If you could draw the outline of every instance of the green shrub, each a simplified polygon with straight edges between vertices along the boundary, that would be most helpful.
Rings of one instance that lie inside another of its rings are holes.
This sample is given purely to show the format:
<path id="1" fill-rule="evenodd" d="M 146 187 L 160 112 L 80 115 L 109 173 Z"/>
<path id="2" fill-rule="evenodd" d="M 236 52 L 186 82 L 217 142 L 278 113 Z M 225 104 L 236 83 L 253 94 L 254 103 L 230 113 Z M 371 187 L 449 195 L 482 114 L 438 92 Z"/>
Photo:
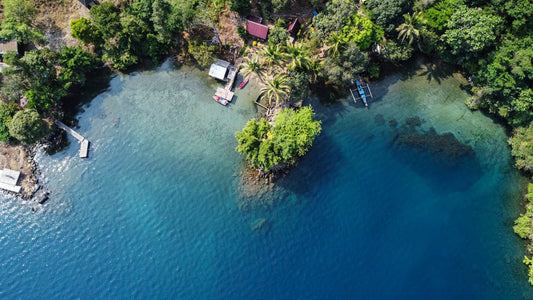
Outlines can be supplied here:
<path id="1" fill-rule="evenodd" d="M 367 70 L 368 74 L 369 74 L 370 78 L 375 79 L 379 78 L 380 74 L 380 69 L 379 64 L 370 64 Z"/>
<path id="2" fill-rule="evenodd" d="M 527 239 L 531 236 L 532 230 L 532 220 L 531 218 L 533 214 L 533 204 L 527 204 L 526 207 L 526 212 L 519 217 L 519 218 L 515 220 L 515 224 L 513 227 L 514 232 L 518 235 L 523 239 Z"/>
<path id="3" fill-rule="evenodd" d="M 531 285 L 533 285 L 533 259 L 531 259 L 526 256 L 525 255 L 523 262 L 525 264 L 529 267 L 528 274 L 528 280 Z"/>
<path id="4" fill-rule="evenodd" d="M 251 8 L 251 4 L 249 0 L 231 0 L 230 8 L 231 10 L 243 15 L 249 13 L 249 12 Z"/>
<path id="5" fill-rule="evenodd" d="M 248 36 L 248 34 L 246 28 L 243 26 L 240 25 L 237 27 L 237 31 L 238 35 L 242 38 L 240 39 L 246 40 Z"/>
<path id="6" fill-rule="evenodd" d="M 241 132 L 237 132 L 236 136 L 238 143 L 236 150 L 246 157 L 252 167 L 258 168 L 267 172 L 274 167 L 284 164 L 291 164 L 295 163 L 297 157 L 303 156 L 310 148 L 315 138 L 321 131 L 321 122 L 314 120 L 314 113 L 311 107 L 304 107 L 296 111 L 291 109 L 283 109 L 276 117 L 273 125 L 271 125 L 263 118 L 258 121 L 253 119 L 248 122 Z"/>
<path id="7" fill-rule="evenodd" d="M 9 125 L 9 131 L 10 135 L 20 141 L 24 144 L 32 144 L 38 141 L 48 134 L 49 128 L 48 124 L 41 119 L 37 111 L 33 110 L 27 110 L 25 111 L 18 111 L 13 117 Z"/>
<path id="8" fill-rule="evenodd" d="M 197 62 L 201 67 L 205 67 L 211 64 L 216 61 L 214 54 L 217 47 L 213 45 L 209 45 L 205 42 L 189 41 L 188 46 L 188 52 Z"/>
<path id="9" fill-rule="evenodd" d="M 13 102 L 8 104 L 4 103 L 0 103 L 0 142 L 8 142 L 11 136 L 9 132 L 9 125 L 11 121 L 13 116 L 16 112 L 18 108 L 16 102 Z"/>
<path id="10" fill-rule="evenodd" d="M 514 131 L 513 136 L 509 139 L 509 143 L 511 146 L 511 153 L 515 158 L 515 164 L 517 168 L 530 172 L 533 171 L 533 123 L 527 128 L 518 128 Z"/>

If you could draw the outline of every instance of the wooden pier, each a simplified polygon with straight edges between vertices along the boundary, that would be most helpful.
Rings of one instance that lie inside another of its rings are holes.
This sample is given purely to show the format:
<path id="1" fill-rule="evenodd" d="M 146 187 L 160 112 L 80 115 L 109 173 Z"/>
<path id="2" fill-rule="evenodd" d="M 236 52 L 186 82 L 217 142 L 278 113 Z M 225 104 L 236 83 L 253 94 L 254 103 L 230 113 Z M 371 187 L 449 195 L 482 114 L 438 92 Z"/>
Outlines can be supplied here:
<path id="1" fill-rule="evenodd" d="M 225 89 L 231 91 L 233 88 L 235 80 L 240 69 L 240 67 L 231 67 L 228 72 L 228 77 L 227 75 L 228 80 L 227 85 L 226 83 Z"/>
<path id="2" fill-rule="evenodd" d="M 214 99 L 218 99 L 216 97 L 224 99 L 231 103 L 234 96 L 232 90 L 240 68 L 239 66 L 235 66 L 230 64 L 230 62 L 218 59 L 215 63 L 210 66 L 209 75 L 219 80 L 226 82 L 224 88 L 217 88 Z"/>
<path id="3" fill-rule="evenodd" d="M 74 137 L 81 143 L 79 155 L 80 158 L 87 158 L 88 156 L 90 142 L 81 135 L 60 121 L 58 120 L 54 120 L 55 124 L 65 131 L 70 134 Z"/>
<path id="4" fill-rule="evenodd" d="M 215 95 L 231 102 L 234 96 L 234 93 L 230 90 L 232 90 L 235 82 L 235 80 L 240 69 L 240 67 L 236 67 L 232 66 L 228 69 L 227 82 L 224 88 L 217 88 Z"/>

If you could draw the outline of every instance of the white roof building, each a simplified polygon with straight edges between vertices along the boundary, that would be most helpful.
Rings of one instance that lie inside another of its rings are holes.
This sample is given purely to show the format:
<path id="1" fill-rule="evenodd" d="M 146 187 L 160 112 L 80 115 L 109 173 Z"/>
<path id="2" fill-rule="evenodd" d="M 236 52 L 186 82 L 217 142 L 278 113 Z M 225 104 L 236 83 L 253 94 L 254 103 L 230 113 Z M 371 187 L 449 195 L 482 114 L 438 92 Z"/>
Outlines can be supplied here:
<path id="1" fill-rule="evenodd" d="M 209 75 L 220 80 L 226 80 L 226 75 L 228 70 L 230 66 L 230 63 L 226 61 L 220 59 L 211 65 L 209 72 Z"/>
<path id="2" fill-rule="evenodd" d="M 0 189 L 11 191 L 16 193 L 20 193 L 21 189 L 21 186 L 17 186 L 18 181 L 20 176 L 20 172 L 18 171 L 7 169 L 2 169 L 4 170 L 0 170 Z"/>

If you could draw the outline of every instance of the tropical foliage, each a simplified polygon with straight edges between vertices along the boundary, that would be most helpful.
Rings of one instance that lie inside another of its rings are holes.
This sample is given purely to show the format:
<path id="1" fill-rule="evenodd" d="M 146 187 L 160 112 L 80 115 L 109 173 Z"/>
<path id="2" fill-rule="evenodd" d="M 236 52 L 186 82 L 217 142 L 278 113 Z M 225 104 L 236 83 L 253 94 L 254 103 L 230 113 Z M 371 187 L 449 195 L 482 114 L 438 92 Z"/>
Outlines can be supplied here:
<path id="1" fill-rule="evenodd" d="M 27 44 L 31 42 L 44 43 L 45 41 L 42 33 L 33 24 L 35 8 L 29 0 L 3 0 L 2 4 L 4 7 L 3 15 L 4 17 L 0 25 L 0 38 L 8 40 L 15 39 L 22 44 Z"/>
<path id="2" fill-rule="evenodd" d="M 509 139 L 509 143 L 512 149 L 512 154 L 515 158 L 515 162 L 517 167 L 525 171 L 532 172 L 533 170 L 533 123 L 527 128 L 519 128 L 515 130 L 513 136 Z"/>
<path id="3" fill-rule="evenodd" d="M 344 51 L 337 57 L 329 57 L 325 60 L 324 67 L 325 76 L 333 83 L 346 85 L 350 84 L 352 79 L 357 77 L 357 75 L 365 70 L 369 62 L 368 55 L 360 51 L 356 44 L 350 44 L 345 51 Z"/>
<path id="4" fill-rule="evenodd" d="M 24 111 L 23 110 L 16 112 L 9 124 L 9 131 L 10 135 L 20 141 L 24 144 L 32 144 L 38 141 L 44 137 L 48 133 L 49 129 L 48 124 L 41 119 L 37 111 L 33 110 L 28 110 Z"/>
<path id="5" fill-rule="evenodd" d="M 421 20 L 420 15 L 421 17 L 421 12 L 417 12 L 412 15 L 410 14 L 405 14 L 404 17 L 405 22 L 395 29 L 399 32 L 398 37 L 403 43 L 406 39 L 411 46 L 413 42 L 417 42 L 420 38 L 420 28 L 419 30 Z"/>
<path id="6" fill-rule="evenodd" d="M 297 158 L 303 156 L 310 148 L 316 136 L 320 133 L 321 129 L 320 121 L 314 120 L 314 113 L 311 107 L 304 107 L 298 110 L 284 109 L 277 115 L 273 124 L 271 125 L 263 118 L 258 121 L 253 119 L 248 122 L 242 131 L 236 133 L 238 145 L 235 149 L 245 157 L 251 166 L 267 172 L 277 166 L 294 164 Z"/>
<path id="7" fill-rule="evenodd" d="M 174 35 L 184 29 L 186 25 L 193 21 L 195 15 L 192 7 L 195 3 L 178 0 L 169 1 L 163 0 L 133 0 L 119 7 L 110 2 L 104 2 L 91 8 L 90 15 L 90 20 L 83 18 L 71 21 L 72 35 L 84 43 L 94 46 L 97 53 L 101 55 L 103 60 L 111 62 L 116 69 L 124 69 L 137 63 L 144 57 L 148 57 L 155 61 L 165 54 L 173 43 Z"/>
<path id="8" fill-rule="evenodd" d="M 209 44 L 205 42 L 201 42 L 190 40 L 188 43 L 188 51 L 191 56 L 195 59 L 199 66 L 206 67 L 216 61 L 214 54 L 217 48 L 217 47 L 213 45 L 209 45 Z"/>
<path id="9" fill-rule="evenodd" d="M 474 56 L 479 55 L 481 51 L 493 45 L 496 40 L 498 31 L 502 21 L 500 17 L 492 15 L 474 8 L 470 8 L 463 6 L 454 12 L 447 23 L 447 29 L 442 37 L 444 41 L 451 49 L 451 53 L 458 56 L 461 55 Z"/>
<path id="10" fill-rule="evenodd" d="M 283 102 L 288 98 L 290 90 L 290 86 L 288 84 L 288 77 L 283 74 L 277 74 L 272 78 L 266 80 L 266 85 L 260 89 L 260 93 L 268 102 L 271 106 L 273 102 L 278 105 Z"/>

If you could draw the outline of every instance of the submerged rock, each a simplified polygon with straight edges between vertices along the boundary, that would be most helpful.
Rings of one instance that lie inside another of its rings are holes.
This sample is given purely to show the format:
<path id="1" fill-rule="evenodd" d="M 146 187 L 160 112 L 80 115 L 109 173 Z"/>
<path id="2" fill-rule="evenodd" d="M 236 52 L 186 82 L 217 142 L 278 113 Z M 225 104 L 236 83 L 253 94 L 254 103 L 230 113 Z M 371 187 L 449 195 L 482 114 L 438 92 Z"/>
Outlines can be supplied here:
<path id="1" fill-rule="evenodd" d="M 454 163 L 460 158 L 467 155 L 474 155 L 475 153 L 472 147 L 461 142 L 451 133 L 438 134 L 433 127 L 426 131 L 417 131 L 405 130 L 398 133 L 395 140 L 396 144 L 401 144 L 427 150 L 433 154 L 437 154 L 442 158 L 444 158 Z"/>
<path id="2" fill-rule="evenodd" d="M 252 231 L 257 231 L 255 232 L 262 231 L 266 231 L 267 227 L 267 220 L 264 218 L 258 218 L 250 224 Z"/>

